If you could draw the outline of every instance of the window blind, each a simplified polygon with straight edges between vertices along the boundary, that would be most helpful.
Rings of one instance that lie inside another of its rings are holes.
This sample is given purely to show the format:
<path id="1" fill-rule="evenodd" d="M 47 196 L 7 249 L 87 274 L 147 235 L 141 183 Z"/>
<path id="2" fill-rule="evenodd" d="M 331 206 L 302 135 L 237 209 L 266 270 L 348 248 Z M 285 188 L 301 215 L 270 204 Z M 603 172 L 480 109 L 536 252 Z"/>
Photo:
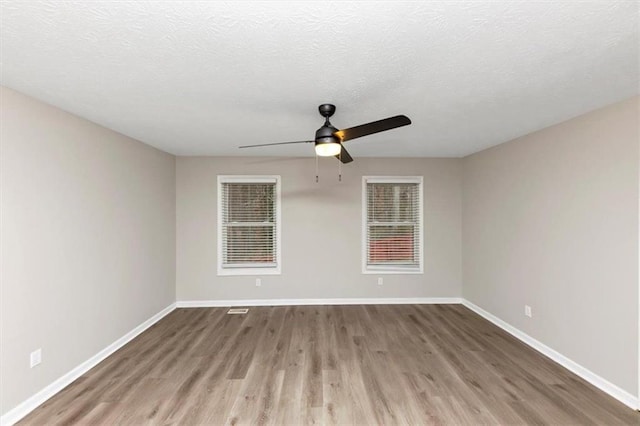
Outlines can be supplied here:
<path id="1" fill-rule="evenodd" d="M 277 252 L 276 188 L 276 182 L 221 182 L 222 268 L 251 268 L 262 267 L 266 268 L 278 266 Z"/>
<path id="2" fill-rule="evenodd" d="M 389 183 L 379 182 L 367 182 L 366 189 L 366 264 L 369 269 L 387 269 L 385 268 L 416 270 L 420 269 L 420 240 L 421 236 L 420 203 L 420 184 L 416 182 Z"/>

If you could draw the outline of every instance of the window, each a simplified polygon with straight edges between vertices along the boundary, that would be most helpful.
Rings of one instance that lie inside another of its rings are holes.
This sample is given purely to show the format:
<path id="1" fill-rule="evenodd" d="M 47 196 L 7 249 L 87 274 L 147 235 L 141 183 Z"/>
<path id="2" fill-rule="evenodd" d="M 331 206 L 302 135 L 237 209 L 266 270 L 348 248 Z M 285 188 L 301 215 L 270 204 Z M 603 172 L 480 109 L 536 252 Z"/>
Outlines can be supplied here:
<path id="1" fill-rule="evenodd" d="M 363 273 L 422 273 L 422 177 L 370 177 L 364 176 L 363 184 Z"/>
<path id="2" fill-rule="evenodd" d="M 263 275 L 280 273 L 280 176 L 218 176 L 218 275 Z"/>

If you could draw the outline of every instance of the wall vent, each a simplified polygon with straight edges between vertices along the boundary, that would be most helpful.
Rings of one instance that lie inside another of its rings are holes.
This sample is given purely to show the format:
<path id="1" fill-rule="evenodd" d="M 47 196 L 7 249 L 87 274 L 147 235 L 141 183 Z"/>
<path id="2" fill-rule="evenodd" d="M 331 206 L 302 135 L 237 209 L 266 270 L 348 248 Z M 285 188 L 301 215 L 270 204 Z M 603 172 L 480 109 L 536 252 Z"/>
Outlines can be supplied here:
<path id="1" fill-rule="evenodd" d="M 247 308 L 232 308 L 226 313 L 229 314 L 247 314 L 249 309 Z"/>

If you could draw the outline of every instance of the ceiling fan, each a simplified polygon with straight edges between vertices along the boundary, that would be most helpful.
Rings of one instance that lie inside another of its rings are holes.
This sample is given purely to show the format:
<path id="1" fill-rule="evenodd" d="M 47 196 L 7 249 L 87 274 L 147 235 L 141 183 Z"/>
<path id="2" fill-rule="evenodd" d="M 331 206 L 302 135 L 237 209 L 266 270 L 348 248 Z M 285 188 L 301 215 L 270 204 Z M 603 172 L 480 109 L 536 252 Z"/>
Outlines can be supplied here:
<path id="1" fill-rule="evenodd" d="M 343 146 L 343 142 L 357 138 L 393 129 L 399 127 L 411 124 L 411 120 L 406 115 L 399 115 L 345 129 L 339 130 L 330 124 L 329 118 L 334 114 L 336 107 L 332 104 L 323 104 L 319 106 L 319 112 L 325 119 L 325 124 L 316 131 L 314 140 L 294 141 L 241 146 L 238 148 L 248 148 L 277 145 L 304 143 L 315 143 L 315 151 L 318 156 L 334 156 L 339 159 L 342 163 L 348 163 L 353 161 L 353 159 Z"/>

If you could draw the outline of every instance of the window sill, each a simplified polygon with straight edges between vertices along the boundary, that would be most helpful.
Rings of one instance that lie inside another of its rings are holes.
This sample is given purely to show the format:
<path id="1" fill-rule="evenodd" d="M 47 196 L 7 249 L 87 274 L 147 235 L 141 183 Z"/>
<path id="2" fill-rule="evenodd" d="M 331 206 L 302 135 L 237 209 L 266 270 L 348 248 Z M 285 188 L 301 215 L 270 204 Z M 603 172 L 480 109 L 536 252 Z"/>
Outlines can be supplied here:
<path id="1" fill-rule="evenodd" d="M 417 269 L 412 269 L 392 268 L 388 267 L 388 268 L 379 269 L 371 268 L 365 268 L 362 270 L 362 274 L 394 274 L 398 275 L 413 274 L 424 274 L 423 268 Z"/>
<path id="2" fill-rule="evenodd" d="M 277 268 L 218 268 L 217 275 L 220 276 L 251 276 L 274 275 L 281 275 L 281 271 L 279 267 Z"/>

